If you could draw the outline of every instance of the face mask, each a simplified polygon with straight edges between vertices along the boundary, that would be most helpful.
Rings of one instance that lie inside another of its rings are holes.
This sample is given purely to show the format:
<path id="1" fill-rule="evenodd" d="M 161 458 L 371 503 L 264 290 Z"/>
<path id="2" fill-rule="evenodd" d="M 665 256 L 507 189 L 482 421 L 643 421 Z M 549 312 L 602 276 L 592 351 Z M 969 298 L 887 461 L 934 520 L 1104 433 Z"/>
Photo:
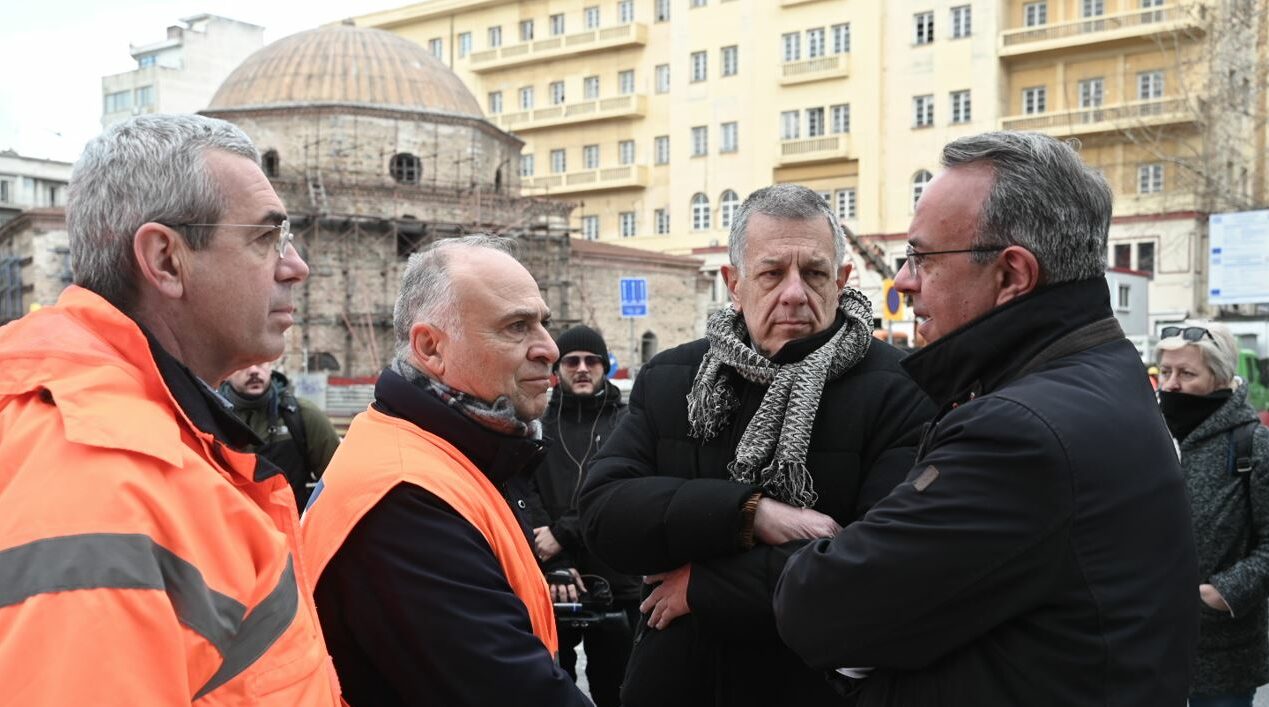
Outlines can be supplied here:
<path id="1" fill-rule="evenodd" d="M 1223 389 L 1204 396 L 1194 395 L 1185 393 L 1161 391 L 1159 395 L 1160 407 L 1170 432 L 1178 440 L 1182 440 L 1226 402 L 1232 393 L 1230 389 Z"/>

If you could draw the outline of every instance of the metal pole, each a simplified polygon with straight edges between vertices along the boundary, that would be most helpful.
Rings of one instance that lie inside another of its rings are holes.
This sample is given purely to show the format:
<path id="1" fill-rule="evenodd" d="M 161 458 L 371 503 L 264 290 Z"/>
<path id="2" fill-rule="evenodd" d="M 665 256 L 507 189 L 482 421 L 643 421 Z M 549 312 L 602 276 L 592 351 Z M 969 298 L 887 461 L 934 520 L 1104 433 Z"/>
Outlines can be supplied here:
<path id="1" fill-rule="evenodd" d="M 635 319 L 633 316 L 629 318 L 630 326 L 630 340 L 631 354 L 630 359 L 631 363 L 630 368 L 633 369 L 636 358 L 637 350 L 635 346 Z"/>

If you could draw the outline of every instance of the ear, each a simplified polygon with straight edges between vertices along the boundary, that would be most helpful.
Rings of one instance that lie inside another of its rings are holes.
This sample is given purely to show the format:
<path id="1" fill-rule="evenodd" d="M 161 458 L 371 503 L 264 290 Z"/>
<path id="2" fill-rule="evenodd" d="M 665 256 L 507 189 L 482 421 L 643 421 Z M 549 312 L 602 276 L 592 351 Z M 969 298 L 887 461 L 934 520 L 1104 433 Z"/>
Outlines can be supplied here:
<path id="1" fill-rule="evenodd" d="M 1020 246 L 1011 246 L 1003 250 L 996 263 L 998 270 L 997 278 L 999 289 L 995 304 L 998 306 L 1034 291 L 1039 283 L 1039 267 L 1037 258 L 1028 250 Z"/>
<path id="2" fill-rule="evenodd" d="M 189 256 L 190 252 L 183 239 L 175 230 L 149 221 L 137 230 L 133 238 L 133 255 L 143 282 L 155 289 L 163 298 L 178 299 L 184 295 L 184 279 L 190 268 Z"/>
<path id="3" fill-rule="evenodd" d="M 842 290 L 846 285 L 846 283 L 853 268 L 853 262 L 848 261 L 839 268 L 838 276 L 836 282 L 838 291 Z"/>
<path id="4" fill-rule="evenodd" d="M 447 335 L 437 327 L 426 323 L 416 322 L 410 328 L 410 349 L 416 362 L 422 367 L 424 373 L 437 380 L 442 380 L 445 372 L 444 350 L 448 341 Z"/>
<path id="5" fill-rule="evenodd" d="M 739 312 L 739 302 L 736 290 L 740 277 L 737 269 L 730 265 L 724 265 L 719 269 L 725 281 L 734 309 Z"/>

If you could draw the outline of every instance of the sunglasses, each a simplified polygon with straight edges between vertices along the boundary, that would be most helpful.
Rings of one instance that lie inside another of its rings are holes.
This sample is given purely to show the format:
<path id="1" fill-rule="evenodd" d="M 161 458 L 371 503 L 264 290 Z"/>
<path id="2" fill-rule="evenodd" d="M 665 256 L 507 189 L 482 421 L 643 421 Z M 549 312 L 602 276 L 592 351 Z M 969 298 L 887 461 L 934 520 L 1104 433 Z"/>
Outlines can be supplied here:
<path id="1" fill-rule="evenodd" d="M 602 357 L 595 355 L 570 355 L 560 358 L 560 365 L 567 368 L 578 368 L 584 364 L 586 367 L 601 366 L 603 362 Z"/>
<path id="2" fill-rule="evenodd" d="M 1167 326 L 1160 329 L 1161 338 L 1165 339 L 1176 337 L 1180 337 L 1186 341 L 1193 342 L 1198 342 L 1205 336 L 1210 339 L 1214 339 L 1208 330 L 1202 327 L 1194 326 L 1187 327 L 1173 326 Z"/>

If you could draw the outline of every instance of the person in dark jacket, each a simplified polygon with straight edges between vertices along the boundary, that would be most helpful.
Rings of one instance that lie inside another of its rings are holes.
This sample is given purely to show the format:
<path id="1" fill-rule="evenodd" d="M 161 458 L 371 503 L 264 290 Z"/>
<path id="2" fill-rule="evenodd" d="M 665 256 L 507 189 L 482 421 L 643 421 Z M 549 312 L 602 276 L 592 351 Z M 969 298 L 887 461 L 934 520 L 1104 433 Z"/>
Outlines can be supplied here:
<path id="1" fill-rule="evenodd" d="M 909 232 L 908 256 L 895 287 L 912 296 L 920 334 L 931 343 L 902 364 L 942 409 L 922 437 L 915 464 L 904 483 L 834 538 L 813 542 L 789 559 L 774 596 L 779 635 L 813 667 L 872 668 L 850 685 L 860 706 L 1112 705 L 1157 707 L 1185 704 L 1197 636 L 1196 561 L 1184 482 L 1141 362 L 1112 315 L 1104 272 L 1112 194 L 1103 177 L 1083 164 L 1072 146 L 1039 133 L 990 133 L 958 139 L 943 148 L 943 170 L 922 193 Z"/>
<path id="2" fill-rule="evenodd" d="M 633 626 L 637 620 L 640 579 L 616 572 L 593 556 L 586 548 L 580 532 L 576 500 L 597 451 L 607 439 L 626 407 L 619 389 L 606 378 L 610 368 L 608 349 L 600 333 L 581 324 L 564 331 L 556 340 L 560 356 L 556 368 L 559 384 L 554 390 L 543 422 L 545 438 L 551 441 L 546 458 L 533 477 L 535 493 L 530 498 L 530 511 L 534 527 L 536 552 L 548 571 L 567 572 L 574 577 L 574 585 L 552 584 L 553 599 L 558 602 L 577 602 L 584 588 L 581 577 L 597 577 L 609 585 L 613 599 L 608 618 L 584 629 L 569 627 L 565 621 L 557 624 L 560 641 L 560 664 L 576 679 L 576 645 L 584 641 L 589 692 L 598 707 L 618 707 L 620 688 L 633 641 Z"/>
<path id="3" fill-rule="evenodd" d="M 558 354 L 546 327 L 550 313 L 532 276 L 511 255 L 507 239 L 469 236 L 440 240 L 409 259 L 394 312 L 397 355 L 377 381 L 372 408 L 357 416 L 314 494 L 303 522 L 305 564 L 315 577 L 318 614 L 347 701 L 354 707 L 406 705 L 577 707 L 591 704 L 555 661 L 556 631 L 549 593 L 532 546 L 532 533 L 520 492 L 543 455 L 541 417 L 548 403 L 550 369 Z"/>
<path id="4" fill-rule="evenodd" d="M 1253 407 L 1247 401 L 1247 386 L 1236 377 L 1237 344 L 1226 326 L 1213 322 L 1187 322 L 1180 326 L 1163 327 L 1156 351 L 1160 373 L 1159 401 L 1168 428 L 1177 442 L 1192 509 L 1199 566 L 1200 627 L 1197 668 L 1189 701 L 1190 707 L 1251 707 L 1256 688 L 1269 681 L 1269 633 L 1266 600 L 1269 595 L 1269 429 L 1263 428 Z"/>
<path id="5" fill-rule="evenodd" d="M 312 402 L 295 396 L 285 375 L 273 369 L 271 362 L 250 366 L 232 373 L 220 387 L 220 393 L 232 405 L 234 413 L 259 437 L 261 443 L 250 450 L 268 459 L 284 471 L 295 495 L 298 509 L 303 512 L 312 489 L 320 478 L 339 444 L 339 435 L 325 414 Z"/>
<path id="6" fill-rule="evenodd" d="M 786 557 L 810 539 L 831 536 L 901 481 L 911 464 L 921 426 L 934 412 L 931 404 L 899 366 L 900 353 L 871 337 L 872 307 L 859 291 L 846 287 L 845 237 L 833 214 L 814 191 L 795 185 L 776 185 L 753 192 L 737 212 L 730 238 L 730 265 L 723 269 L 734 305 L 710 316 L 706 339 L 673 348 L 651 359 L 636 380 L 628 413 L 596 459 L 580 502 L 583 532 L 589 549 L 619 571 L 644 574 L 651 587 L 639 609 L 644 613 L 621 696 L 625 707 L 692 705 L 840 705 L 823 672 L 808 668 L 777 636 L 770 601 Z"/>

